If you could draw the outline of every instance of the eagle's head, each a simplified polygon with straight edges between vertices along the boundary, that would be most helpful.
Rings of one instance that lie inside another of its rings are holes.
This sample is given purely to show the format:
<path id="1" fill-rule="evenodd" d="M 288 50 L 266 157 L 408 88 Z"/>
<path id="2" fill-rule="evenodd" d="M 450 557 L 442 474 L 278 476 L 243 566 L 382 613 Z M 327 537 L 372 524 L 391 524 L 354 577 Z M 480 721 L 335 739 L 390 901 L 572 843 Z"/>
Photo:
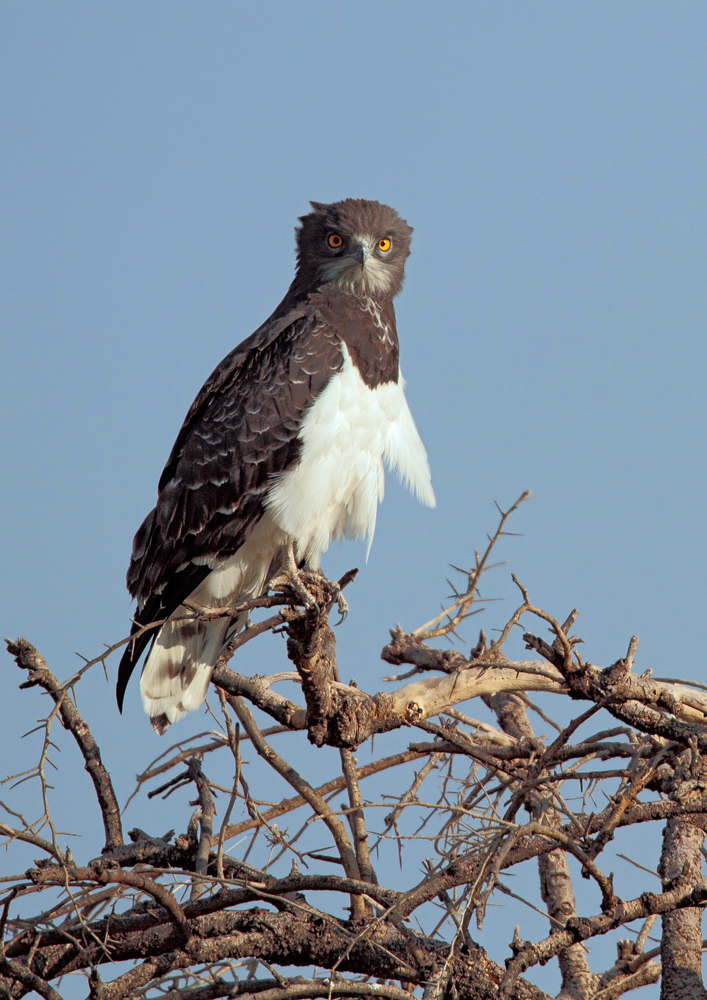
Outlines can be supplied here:
<path id="1" fill-rule="evenodd" d="M 378 298 L 393 298 L 402 288 L 405 260 L 409 254 L 412 229 L 393 209 L 376 201 L 357 199 L 348 199 L 331 204 L 310 202 L 314 211 L 300 218 L 302 225 L 296 230 L 298 267 L 297 282 L 311 288 L 329 282 L 350 293 Z"/>

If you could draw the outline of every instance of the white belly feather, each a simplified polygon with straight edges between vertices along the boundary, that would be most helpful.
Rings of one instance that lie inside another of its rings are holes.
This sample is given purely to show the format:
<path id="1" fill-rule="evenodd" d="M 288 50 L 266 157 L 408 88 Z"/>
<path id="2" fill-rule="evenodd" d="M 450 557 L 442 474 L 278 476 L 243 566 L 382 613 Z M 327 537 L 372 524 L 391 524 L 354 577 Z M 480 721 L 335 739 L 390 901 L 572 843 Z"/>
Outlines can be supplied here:
<path id="1" fill-rule="evenodd" d="M 370 546 L 374 531 L 378 503 L 384 495 L 384 462 L 396 470 L 422 503 L 433 507 L 435 503 L 426 453 L 405 399 L 402 378 L 371 390 L 363 381 L 343 344 L 344 364 L 304 416 L 299 437 L 302 445 L 299 464 L 273 480 L 266 499 L 268 511 L 241 547 L 230 559 L 207 561 L 213 570 L 190 596 L 190 604 L 231 607 L 264 591 L 272 563 L 285 544 L 294 541 L 298 559 L 305 558 L 310 568 L 318 568 L 320 559 L 332 539 L 367 537 Z M 141 688 L 143 704 L 159 732 L 201 703 L 206 693 L 212 670 L 229 634 L 243 623 L 220 619 L 211 622 L 179 621 L 188 612 L 182 605 L 160 631 L 142 669 Z"/>
<path id="2" fill-rule="evenodd" d="M 402 378 L 371 389 L 364 382 L 343 344 L 344 364 L 341 372 L 334 376 L 306 414 L 299 434 L 302 445 L 300 460 L 296 466 L 277 478 L 268 493 L 266 502 L 276 522 L 288 536 L 295 540 L 298 557 L 305 558 L 310 566 L 318 567 L 320 558 L 332 539 L 367 537 L 370 547 L 375 527 L 377 506 L 384 493 L 384 461 L 395 469 L 422 502 L 429 506 L 435 504 L 426 452 L 418 433 L 404 395 Z"/>

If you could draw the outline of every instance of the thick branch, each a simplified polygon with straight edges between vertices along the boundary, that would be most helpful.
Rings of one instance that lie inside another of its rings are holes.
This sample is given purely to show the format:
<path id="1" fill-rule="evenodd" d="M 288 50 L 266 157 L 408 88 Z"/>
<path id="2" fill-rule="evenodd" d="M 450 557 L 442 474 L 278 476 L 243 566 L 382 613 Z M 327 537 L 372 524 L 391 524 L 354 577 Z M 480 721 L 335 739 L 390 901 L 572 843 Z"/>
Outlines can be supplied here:
<path id="1" fill-rule="evenodd" d="M 661 1000 L 704 1000 L 707 996 L 702 979 L 702 908 L 680 908 L 664 914 L 661 941 L 661 954 L 663 974 L 661 989 Z M 669 818 L 665 826 L 659 870 L 664 890 L 669 891 L 675 883 L 686 882 L 697 885 L 702 882 L 702 855 L 707 819 L 703 816 Z M 702 760 L 685 753 L 675 771 L 671 798 L 691 798 L 695 796 L 695 785 L 699 788 L 704 785 L 707 770 Z"/>

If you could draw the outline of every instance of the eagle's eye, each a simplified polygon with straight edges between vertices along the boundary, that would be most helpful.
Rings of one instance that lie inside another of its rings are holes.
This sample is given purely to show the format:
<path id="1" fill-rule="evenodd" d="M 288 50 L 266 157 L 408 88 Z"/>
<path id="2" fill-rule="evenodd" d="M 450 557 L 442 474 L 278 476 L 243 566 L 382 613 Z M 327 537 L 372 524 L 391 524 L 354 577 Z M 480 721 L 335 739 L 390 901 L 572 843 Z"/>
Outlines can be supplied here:
<path id="1" fill-rule="evenodd" d="M 383 252 L 387 252 L 391 247 L 391 240 L 388 238 L 383 238 L 378 241 L 377 246 L 379 250 Z"/>
<path id="2" fill-rule="evenodd" d="M 327 241 L 329 246 L 334 249 L 339 249 L 343 244 L 343 238 L 337 233 L 331 233 L 328 237 Z"/>

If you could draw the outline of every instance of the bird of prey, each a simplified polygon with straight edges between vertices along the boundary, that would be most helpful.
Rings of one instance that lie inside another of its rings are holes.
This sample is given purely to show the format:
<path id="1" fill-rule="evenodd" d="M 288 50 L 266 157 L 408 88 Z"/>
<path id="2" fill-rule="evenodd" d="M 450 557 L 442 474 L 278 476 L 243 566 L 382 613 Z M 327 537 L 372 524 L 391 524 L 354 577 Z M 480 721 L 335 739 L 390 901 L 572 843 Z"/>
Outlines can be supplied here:
<path id="1" fill-rule="evenodd" d="M 393 300 L 401 289 L 412 230 L 392 208 L 371 200 L 349 199 L 331 204 L 311 202 L 312 212 L 301 217 L 296 233 L 297 269 L 290 288 L 272 315 L 217 366 L 191 405 L 159 481 L 157 503 L 136 533 L 127 579 L 128 592 L 137 600 L 132 635 L 148 623 L 169 619 L 158 629 L 138 635 L 127 646 L 118 671 L 117 698 L 121 711 L 127 683 L 146 646 L 150 646 L 140 681 L 143 705 L 158 733 L 203 702 L 218 655 L 247 615 L 198 621 L 184 604 L 230 609 L 265 592 L 276 574 L 301 567 L 314 572 L 332 539 L 367 537 L 370 543 L 384 486 L 384 462 L 395 470 L 425 505 L 435 506 L 427 456 L 404 396 Z"/>

